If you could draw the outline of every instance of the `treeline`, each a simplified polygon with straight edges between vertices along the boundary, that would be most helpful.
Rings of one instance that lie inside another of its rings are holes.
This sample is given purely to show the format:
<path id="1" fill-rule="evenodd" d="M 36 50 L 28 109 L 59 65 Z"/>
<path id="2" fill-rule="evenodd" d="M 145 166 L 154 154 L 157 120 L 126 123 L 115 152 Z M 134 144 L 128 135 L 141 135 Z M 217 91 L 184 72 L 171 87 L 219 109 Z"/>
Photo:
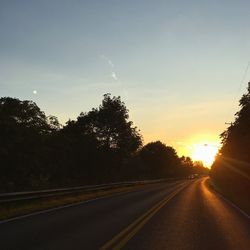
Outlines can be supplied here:
<path id="1" fill-rule="evenodd" d="M 221 135 L 222 142 L 222 146 L 211 169 L 211 175 L 214 181 L 221 191 L 241 207 L 250 213 L 250 192 L 249 194 L 250 186 L 250 82 L 249 84 L 247 93 L 243 95 L 239 102 L 240 109 L 235 115 L 235 120 Z"/>
<path id="2" fill-rule="evenodd" d="M 203 167 L 201 163 L 193 163 L 189 157 L 178 158 L 176 150 L 158 141 L 152 142 L 144 146 L 142 137 L 138 130 L 129 119 L 129 111 L 119 97 L 113 97 L 109 94 L 105 94 L 100 106 L 88 112 L 82 112 L 75 121 L 70 120 L 62 127 L 55 116 L 48 116 L 32 101 L 24 101 L 14 98 L 6 97 L 0 98 L 0 191 L 4 192 L 28 190 L 104 183 L 117 181 L 150 179 L 172 177 L 187 176 L 193 173 L 207 173 L 207 169 Z"/>

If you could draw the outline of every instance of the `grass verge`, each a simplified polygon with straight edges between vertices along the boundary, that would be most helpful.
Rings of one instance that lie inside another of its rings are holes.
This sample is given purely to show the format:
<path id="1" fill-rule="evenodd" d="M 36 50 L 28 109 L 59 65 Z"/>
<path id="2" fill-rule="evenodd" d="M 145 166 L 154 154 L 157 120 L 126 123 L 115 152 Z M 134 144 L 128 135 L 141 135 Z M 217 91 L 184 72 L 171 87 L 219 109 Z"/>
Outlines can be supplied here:
<path id="1" fill-rule="evenodd" d="M 121 187 L 114 188 L 107 190 L 102 190 L 94 191 L 86 193 L 86 192 L 81 193 L 69 194 L 45 198 L 41 198 L 32 200 L 24 201 L 18 201 L 14 202 L 4 203 L 0 205 L 0 221 L 12 218 L 23 215 L 26 215 L 31 213 L 49 209 L 76 203 L 110 195 L 119 193 L 123 193 L 140 189 L 146 185 L 139 185 L 135 186 Z"/>

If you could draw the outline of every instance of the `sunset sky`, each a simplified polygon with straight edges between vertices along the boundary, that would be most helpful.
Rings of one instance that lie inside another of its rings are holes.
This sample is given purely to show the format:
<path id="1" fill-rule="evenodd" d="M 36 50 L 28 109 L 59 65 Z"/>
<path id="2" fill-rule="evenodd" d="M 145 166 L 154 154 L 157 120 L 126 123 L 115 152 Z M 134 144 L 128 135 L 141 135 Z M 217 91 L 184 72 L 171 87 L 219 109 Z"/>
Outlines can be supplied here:
<path id="1" fill-rule="evenodd" d="M 87 111 L 99 105 L 104 94 L 120 95 L 130 111 L 130 118 L 140 129 L 145 142 L 159 140 L 176 148 L 179 154 L 191 155 L 196 144 L 208 143 L 217 148 L 219 141 L 219 135 L 227 126 L 223 123 L 233 121 L 233 115 L 237 110 L 238 100 L 245 91 L 250 74 L 244 74 L 250 58 L 250 1 L 211 0 L 183 1 L 114 0 L 84 1 L 44 0 L 38 1 L 0 0 L 0 95 L 34 100 L 43 111 L 58 117 L 61 123 L 77 117 L 81 111 Z"/>

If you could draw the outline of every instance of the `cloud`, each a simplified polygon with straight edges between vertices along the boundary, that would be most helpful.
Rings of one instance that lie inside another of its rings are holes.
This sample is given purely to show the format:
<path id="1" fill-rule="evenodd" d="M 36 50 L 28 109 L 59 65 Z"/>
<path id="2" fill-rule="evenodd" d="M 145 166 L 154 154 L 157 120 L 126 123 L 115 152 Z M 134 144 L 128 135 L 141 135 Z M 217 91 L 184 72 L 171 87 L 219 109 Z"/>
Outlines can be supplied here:
<path id="1" fill-rule="evenodd" d="M 115 80 L 119 80 L 118 79 L 115 72 L 113 70 L 111 73 L 111 77 Z"/>
<path id="2" fill-rule="evenodd" d="M 109 59 L 107 59 L 107 61 L 112 68 L 114 67 L 114 66 L 113 62 Z"/>
<path id="3" fill-rule="evenodd" d="M 106 61 L 110 67 L 111 69 L 111 77 L 115 80 L 117 81 L 118 79 L 117 75 L 114 70 L 115 65 L 114 64 L 111 59 L 110 59 L 106 56 L 102 54 L 102 55 L 99 56 Z"/>
<path id="4" fill-rule="evenodd" d="M 109 64 L 113 69 L 115 65 L 114 64 L 109 58 L 104 55 L 101 55 L 101 59 L 102 57 L 106 62 L 107 60 L 108 65 Z"/>

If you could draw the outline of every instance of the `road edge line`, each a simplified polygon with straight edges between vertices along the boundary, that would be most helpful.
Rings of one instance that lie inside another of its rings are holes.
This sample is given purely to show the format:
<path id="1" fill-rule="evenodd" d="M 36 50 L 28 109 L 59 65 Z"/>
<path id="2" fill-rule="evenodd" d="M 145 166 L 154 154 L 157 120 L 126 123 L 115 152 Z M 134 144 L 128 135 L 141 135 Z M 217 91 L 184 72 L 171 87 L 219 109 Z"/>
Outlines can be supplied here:
<path id="1" fill-rule="evenodd" d="M 217 194 L 221 198 L 237 210 L 248 219 L 250 219 L 250 215 L 249 215 L 234 203 L 227 198 L 222 194 L 213 187 L 215 186 L 210 185 L 210 184 L 209 182 L 208 186 L 211 190 Z"/>

